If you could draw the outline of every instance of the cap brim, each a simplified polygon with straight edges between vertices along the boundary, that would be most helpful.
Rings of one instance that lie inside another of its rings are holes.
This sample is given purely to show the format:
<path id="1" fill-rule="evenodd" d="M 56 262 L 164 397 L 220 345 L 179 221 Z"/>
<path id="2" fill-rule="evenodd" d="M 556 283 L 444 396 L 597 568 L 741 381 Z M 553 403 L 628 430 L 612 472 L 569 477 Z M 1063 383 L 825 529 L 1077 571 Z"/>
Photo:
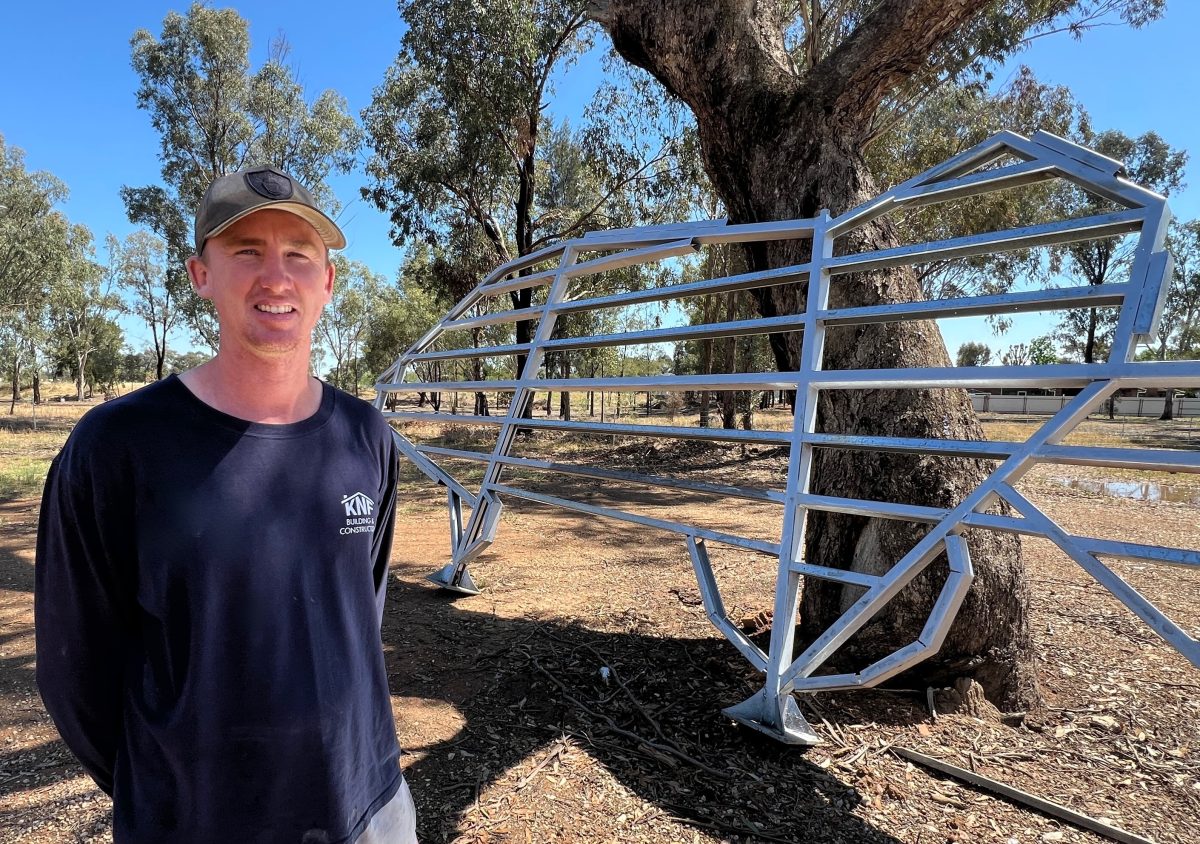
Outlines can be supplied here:
<path id="1" fill-rule="evenodd" d="M 275 209 L 289 212 L 305 220 L 315 229 L 326 246 L 331 249 L 343 249 L 346 245 L 346 239 L 338 226 L 328 217 L 319 211 L 307 205 L 288 201 L 265 202 L 245 210 L 233 216 L 214 229 L 206 236 L 205 241 L 219 235 L 234 223 L 256 212 L 267 209 Z"/>

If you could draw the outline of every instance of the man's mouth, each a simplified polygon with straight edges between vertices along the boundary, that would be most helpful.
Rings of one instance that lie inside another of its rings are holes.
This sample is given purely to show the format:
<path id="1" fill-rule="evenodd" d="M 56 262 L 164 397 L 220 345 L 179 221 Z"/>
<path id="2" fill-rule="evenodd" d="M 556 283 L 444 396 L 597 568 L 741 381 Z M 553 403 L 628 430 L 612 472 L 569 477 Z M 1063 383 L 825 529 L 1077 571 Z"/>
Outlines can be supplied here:
<path id="1" fill-rule="evenodd" d="M 278 314 L 291 313 L 295 309 L 290 305 L 278 305 L 261 304 L 254 306 L 258 311 L 273 314 Z"/>

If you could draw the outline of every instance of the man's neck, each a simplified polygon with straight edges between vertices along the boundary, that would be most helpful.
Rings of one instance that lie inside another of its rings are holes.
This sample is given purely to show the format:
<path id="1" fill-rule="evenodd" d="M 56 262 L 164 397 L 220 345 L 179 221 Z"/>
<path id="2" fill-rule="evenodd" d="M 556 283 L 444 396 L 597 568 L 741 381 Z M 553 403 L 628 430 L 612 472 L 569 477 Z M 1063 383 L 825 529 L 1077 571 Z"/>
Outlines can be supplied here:
<path id="1" fill-rule="evenodd" d="M 181 374 L 180 378 L 186 387 L 203 402 L 224 413 L 247 421 L 271 424 L 286 424 L 302 421 L 316 413 L 321 405 L 322 389 L 319 381 L 307 374 L 307 357 L 284 356 L 277 360 L 263 359 L 235 362 L 229 352 L 219 352 L 212 360 L 196 368 Z"/>

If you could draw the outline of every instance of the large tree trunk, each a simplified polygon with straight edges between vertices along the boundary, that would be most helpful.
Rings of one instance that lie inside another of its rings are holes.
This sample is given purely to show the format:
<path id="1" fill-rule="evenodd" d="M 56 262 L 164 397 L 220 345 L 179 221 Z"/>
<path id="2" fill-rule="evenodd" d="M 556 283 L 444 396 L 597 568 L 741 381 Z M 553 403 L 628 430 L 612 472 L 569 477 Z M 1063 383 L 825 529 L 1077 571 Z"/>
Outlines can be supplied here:
<path id="1" fill-rule="evenodd" d="M 741 223 L 815 216 L 821 209 L 842 213 L 877 193 L 860 152 L 872 117 L 886 93 L 921 68 L 932 50 L 986 4 L 985 0 L 885 0 L 836 51 L 800 76 L 786 55 L 775 4 L 745 0 L 615 0 L 593 4 L 592 14 L 606 27 L 620 55 L 649 71 L 693 110 L 706 168 L 733 221 Z M 967 536 L 977 579 L 939 655 L 916 668 L 922 682 L 943 683 L 961 675 L 974 677 L 1001 708 L 1020 709 L 1037 702 L 1037 689 L 1028 619 L 1029 593 L 1015 536 L 977 533 Z M 945 507 L 955 504 L 983 479 L 990 466 L 977 461 L 863 452 L 818 450 L 813 484 L 817 493 Z M 818 422 L 825 432 L 982 440 L 983 433 L 964 390 L 911 391 L 825 391 L 821 397 Z M 806 559 L 817 564 L 879 573 L 897 562 L 924 533 L 920 527 L 899 522 L 813 513 L 808 518 Z M 825 368 L 949 365 L 949 358 L 933 323 L 886 323 L 830 330 L 826 342 Z M 861 666 L 917 638 L 942 581 L 937 563 L 838 653 Z M 919 299 L 920 287 L 911 269 L 897 269 L 836 280 L 831 308 Z M 810 578 L 802 599 L 802 633 L 810 638 L 826 628 L 862 591 Z M 746 255 L 752 271 L 806 260 L 807 242 L 754 244 Z M 793 284 L 755 292 L 763 317 L 796 312 L 803 307 L 805 287 Z M 861 230 L 842 250 L 885 248 L 897 243 L 893 227 L 884 219 Z M 773 353 L 781 370 L 798 368 L 799 335 L 771 336 Z"/>

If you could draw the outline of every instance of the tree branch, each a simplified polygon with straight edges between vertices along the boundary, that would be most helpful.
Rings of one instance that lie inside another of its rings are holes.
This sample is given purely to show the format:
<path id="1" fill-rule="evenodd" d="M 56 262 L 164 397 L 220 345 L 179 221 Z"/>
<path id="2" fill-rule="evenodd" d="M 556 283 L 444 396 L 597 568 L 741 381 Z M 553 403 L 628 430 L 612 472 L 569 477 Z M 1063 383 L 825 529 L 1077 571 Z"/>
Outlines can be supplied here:
<path id="1" fill-rule="evenodd" d="M 992 4 L 990 0 L 885 0 L 840 46 L 813 68 L 803 85 L 798 99 L 823 102 L 836 114 L 860 126 L 869 124 L 869 120 L 886 96 L 928 65 L 929 58 L 941 44 L 958 32 L 975 16 Z"/>

